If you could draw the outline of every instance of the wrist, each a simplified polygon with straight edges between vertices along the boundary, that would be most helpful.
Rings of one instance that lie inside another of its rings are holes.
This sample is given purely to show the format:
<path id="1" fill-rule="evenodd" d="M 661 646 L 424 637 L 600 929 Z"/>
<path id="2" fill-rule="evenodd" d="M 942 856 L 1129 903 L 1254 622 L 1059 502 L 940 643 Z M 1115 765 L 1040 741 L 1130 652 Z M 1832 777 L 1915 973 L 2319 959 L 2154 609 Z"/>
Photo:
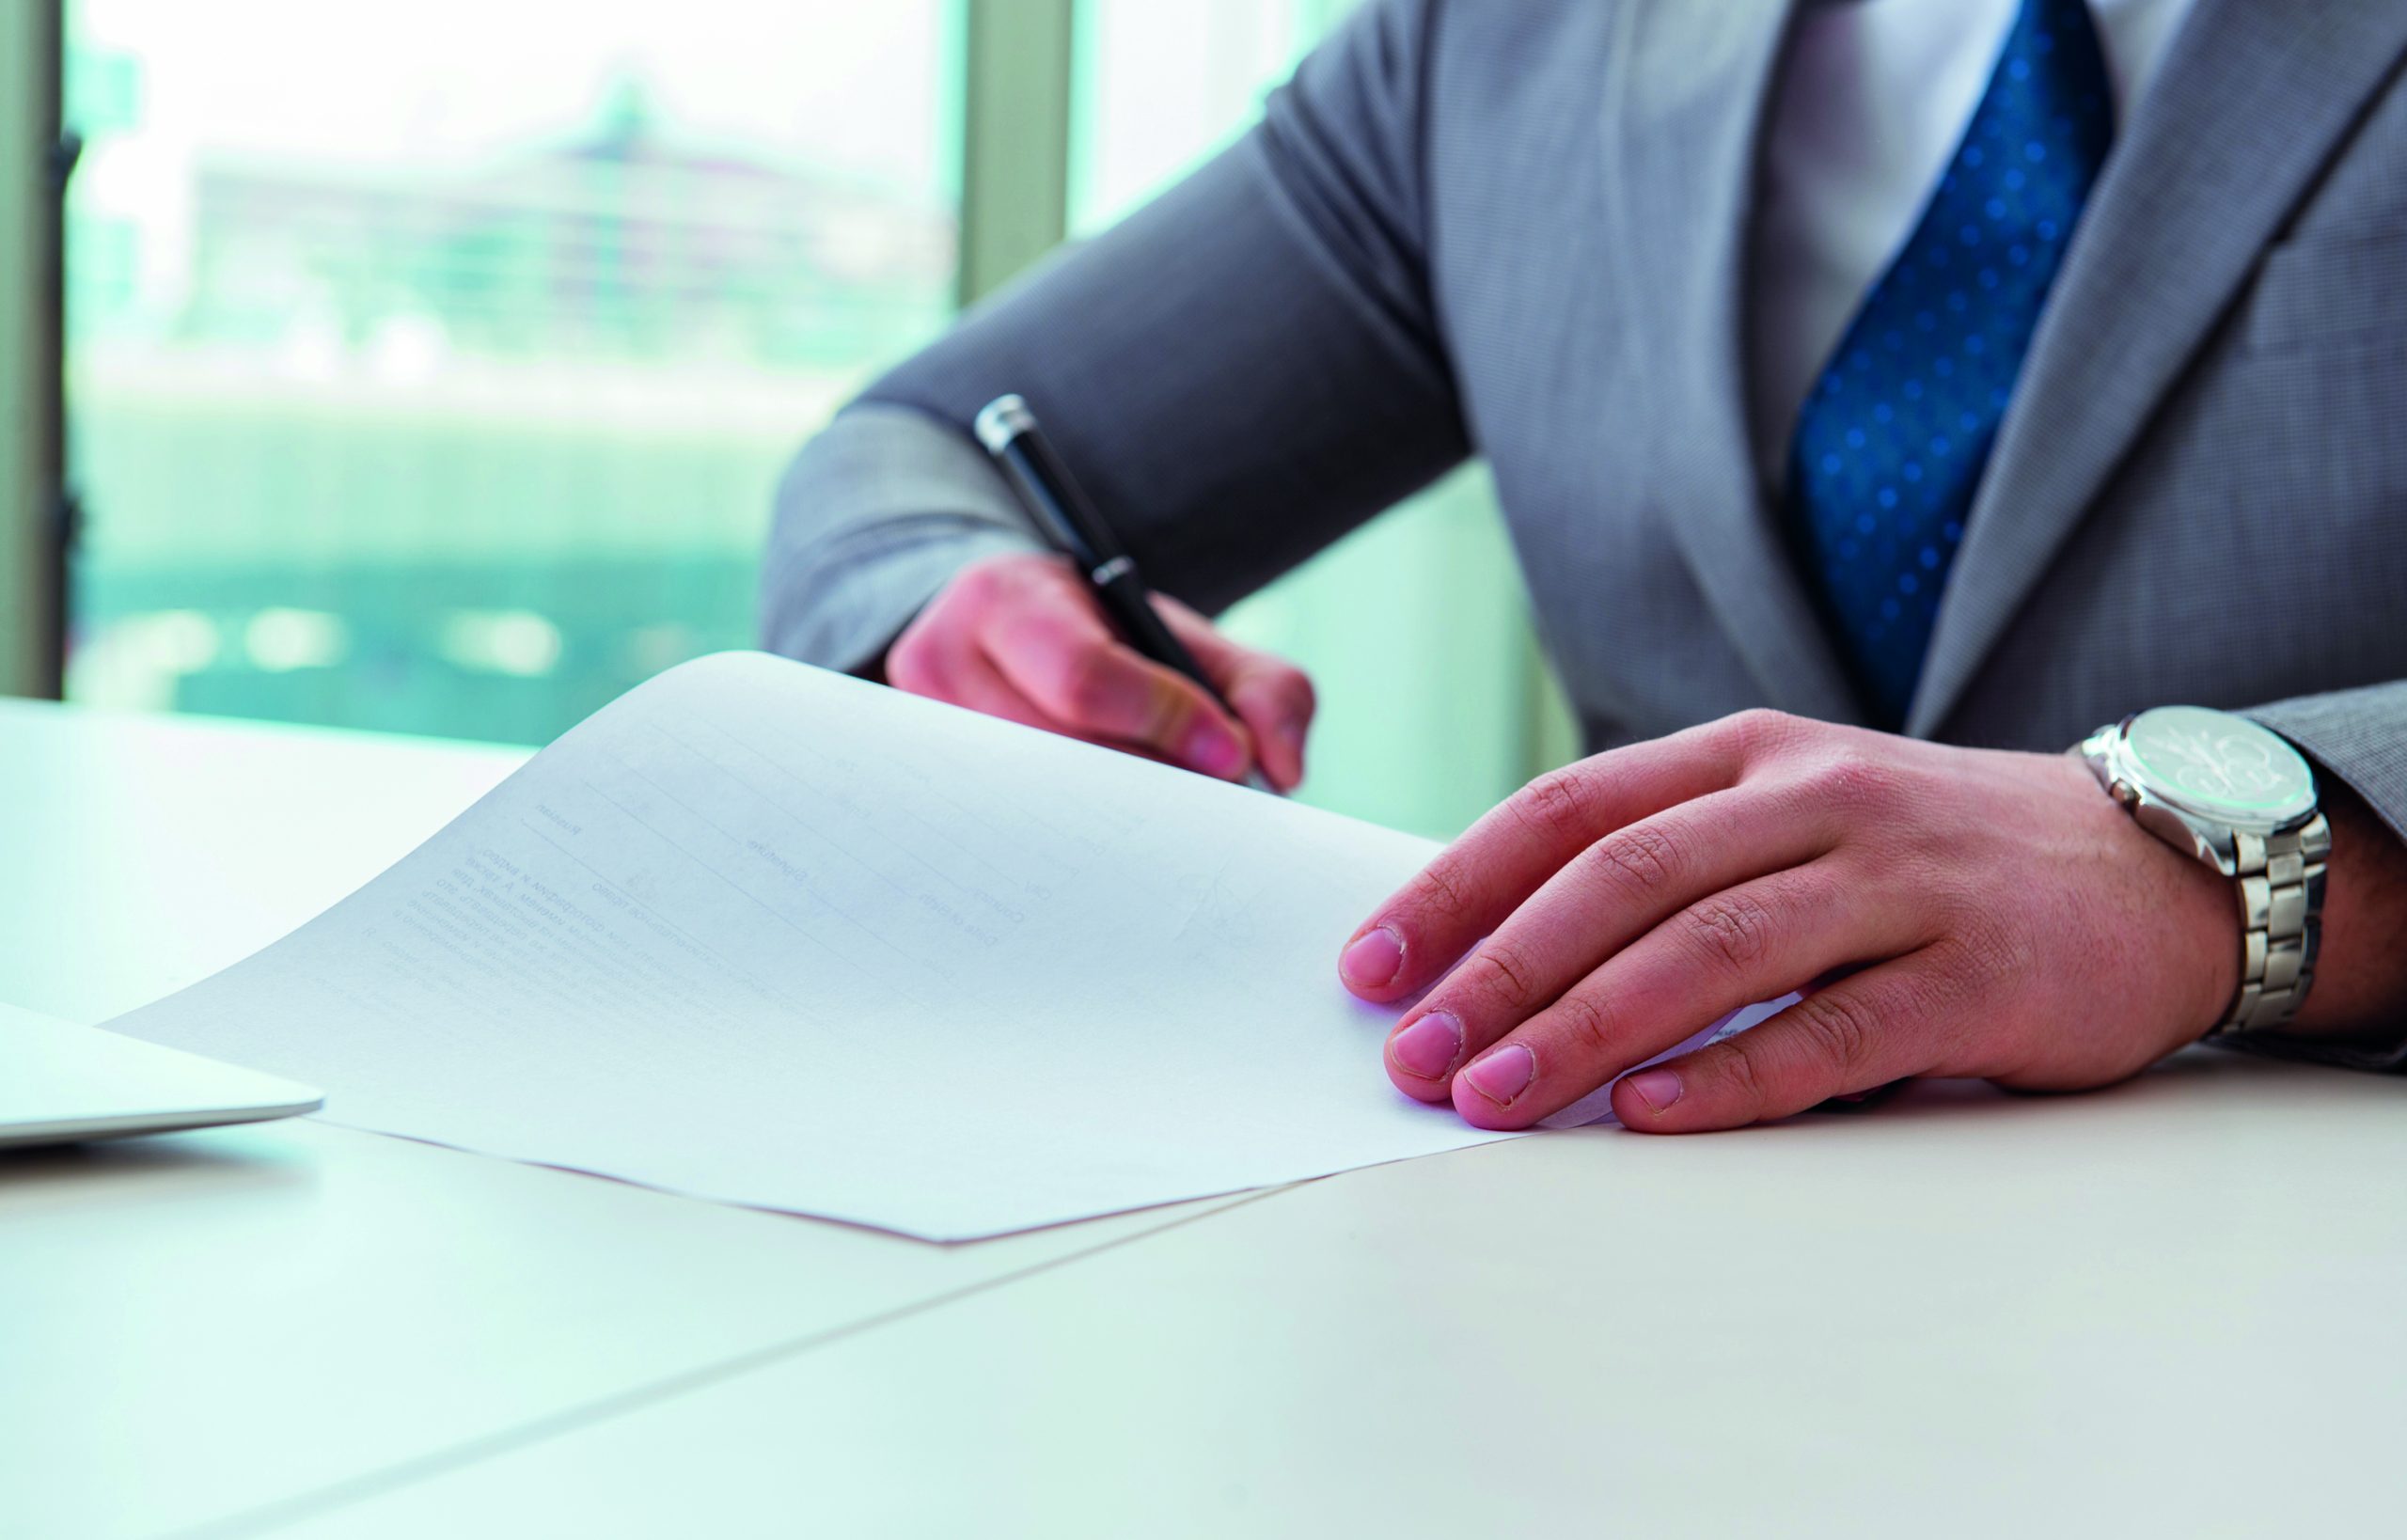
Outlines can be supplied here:
<path id="1" fill-rule="evenodd" d="M 2099 937 L 2100 946 L 2118 960 L 2112 972 L 2124 985 L 2114 1006 L 2149 1015 L 2163 1034 L 2158 1052 L 2167 1052 L 2203 1037 L 2224 1020 L 2239 992 L 2244 951 L 2244 927 L 2233 882 L 2213 868 L 2182 853 L 2144 828 L 2105 791 L 2077 754 L 2063 757 L 2067 775 L 2077 779 L 2089 827 L 2086 863 L 2116 894 L 2115 908 L 2137 932 Z"/>

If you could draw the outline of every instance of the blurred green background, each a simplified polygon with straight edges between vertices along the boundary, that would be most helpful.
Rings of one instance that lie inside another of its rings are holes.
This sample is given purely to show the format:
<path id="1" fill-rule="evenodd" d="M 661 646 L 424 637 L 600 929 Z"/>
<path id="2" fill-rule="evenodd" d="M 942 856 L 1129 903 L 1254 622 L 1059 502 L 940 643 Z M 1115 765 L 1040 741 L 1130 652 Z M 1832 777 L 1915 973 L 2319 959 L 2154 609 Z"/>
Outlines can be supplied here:
<path id="1" fill-rule="evenodd" d="M 754 573 L 775 479 L 795 446 L 871 374 L 948 323 L 958 290 L 967 17 L 958 0 L 805 0 L 777 8 L 738 0 L 595 0 L 572 11 L 430 0 L 401 15 L 299 0 L 79 0 L 69 8 L 67 118 L 90 143 L 68 205 L 71 471 L 87 513 L 73 574 L 68 693 L 92 702 L 540 744 L 650 673 L 704 651 L 753 645 Z M 1518 578 L 1483 479 L 1470 470 L 1233 611 L 1233 630 L 1305 663 L 1325 699 L 1305 797 L 1376 821 L 1445 836 L 1568 746 L 1524 621 Z M 1078 0 L 1060 198 L 1072 237 L 1100 228 L 1239 132 L 1346 0 Z"/>

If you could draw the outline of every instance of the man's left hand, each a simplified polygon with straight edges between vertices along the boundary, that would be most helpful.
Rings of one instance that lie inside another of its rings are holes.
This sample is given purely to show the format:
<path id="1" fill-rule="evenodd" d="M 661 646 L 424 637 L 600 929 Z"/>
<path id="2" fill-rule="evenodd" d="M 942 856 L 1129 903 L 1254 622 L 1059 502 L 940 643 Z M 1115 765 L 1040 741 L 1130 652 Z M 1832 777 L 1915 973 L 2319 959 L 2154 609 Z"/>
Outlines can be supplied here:
<path id="1" fill-rule="evenodd" d="M 1388 1039 L 1386 1070 L 1397 1087 L 1424 1101 L 1447 1100 L 1480 1127 L 1519 1129 L 1559 1110 L 1737 1008 L 1806 987 L 1807 998 L 1757 1029 L 1621 1080 L 1612 1103 L 1626 1126 L 1644 1131 L 1693 1132 L 1770 1120 L 1911 1076 L 1985 1076 L 2020 1089 L 2078 1089 L 2119 1080 L 2210 1029 L 2234 995 L 2241 953 L 2237 907 L 2229 882 L 2139 829 L 2076 757 L 1957 748 L 1753 711 L 1665 738 L 1605 753 L 1537 779 L 1483 819 L 1367 919 L 1344 951 L 1340 976 L 1363 999 L 1390 1002 L 1435 986 Z"/>

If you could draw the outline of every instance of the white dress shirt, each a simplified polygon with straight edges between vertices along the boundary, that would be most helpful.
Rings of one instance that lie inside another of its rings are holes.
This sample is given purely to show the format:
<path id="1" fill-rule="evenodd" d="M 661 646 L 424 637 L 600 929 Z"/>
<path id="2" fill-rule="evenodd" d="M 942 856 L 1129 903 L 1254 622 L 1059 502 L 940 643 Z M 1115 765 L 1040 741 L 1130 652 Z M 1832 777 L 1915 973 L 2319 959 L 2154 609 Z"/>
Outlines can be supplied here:
<path id="1" fill-rule="evenodd" d="M 1749 428 L 1766 486 L 1780 487 L 1797 414 L 1865 296 L 1911 233 L 1985 90 L 2022 0 L 1808 0 L 1795 21 L 1770 112 L 1752 237 Z M 2091 0 L 2113 85 L 2118 134 L 2193 0 Z"/>

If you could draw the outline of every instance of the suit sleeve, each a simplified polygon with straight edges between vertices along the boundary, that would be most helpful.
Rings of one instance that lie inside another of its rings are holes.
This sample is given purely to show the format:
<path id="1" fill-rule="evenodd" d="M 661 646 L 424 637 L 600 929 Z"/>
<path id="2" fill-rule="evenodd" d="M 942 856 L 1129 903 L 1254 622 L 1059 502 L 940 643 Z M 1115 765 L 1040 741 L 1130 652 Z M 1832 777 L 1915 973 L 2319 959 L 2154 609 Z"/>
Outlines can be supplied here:
<path id="1" fill-rule="evenodd" d="M 2407 680 L 2296 699 L 2249 710 L 2246 715 L 2289 739 L 2316 761 L 2324 773 L 2342 781 L 2364 801 L 2393 837 L 2407 841 Z M 2268 1035 L 2235 1040 L 2235 1045 L 2282 1055 L 2365 1068 L 2407 1073 L 2407 1019 L 2388 1024 L 2376 1037 L 2337 1045 L 2308 1038 Z"/>
<path id="2" fill-rule="evenodd" d="M 1058 254 L 873 385 L 799 452 L 779 488 L 763 580 L 763 641 L 771 650 L 826 666 L 857 669 L 875 660 L 914 613 L 965 564 L 998 552 L 1038 548 L 1008 489 L 968 434 L 978 407 L 1006 391 L 1023 393 L 1156 586 L 1210 611 L 1225 606 L 1464 459 L 1470 446 L 1429 292 L 1421 154 L 1429 0 L 1373 0 L 1304 63 L 1243 139 L 1111 231 Z"/>

